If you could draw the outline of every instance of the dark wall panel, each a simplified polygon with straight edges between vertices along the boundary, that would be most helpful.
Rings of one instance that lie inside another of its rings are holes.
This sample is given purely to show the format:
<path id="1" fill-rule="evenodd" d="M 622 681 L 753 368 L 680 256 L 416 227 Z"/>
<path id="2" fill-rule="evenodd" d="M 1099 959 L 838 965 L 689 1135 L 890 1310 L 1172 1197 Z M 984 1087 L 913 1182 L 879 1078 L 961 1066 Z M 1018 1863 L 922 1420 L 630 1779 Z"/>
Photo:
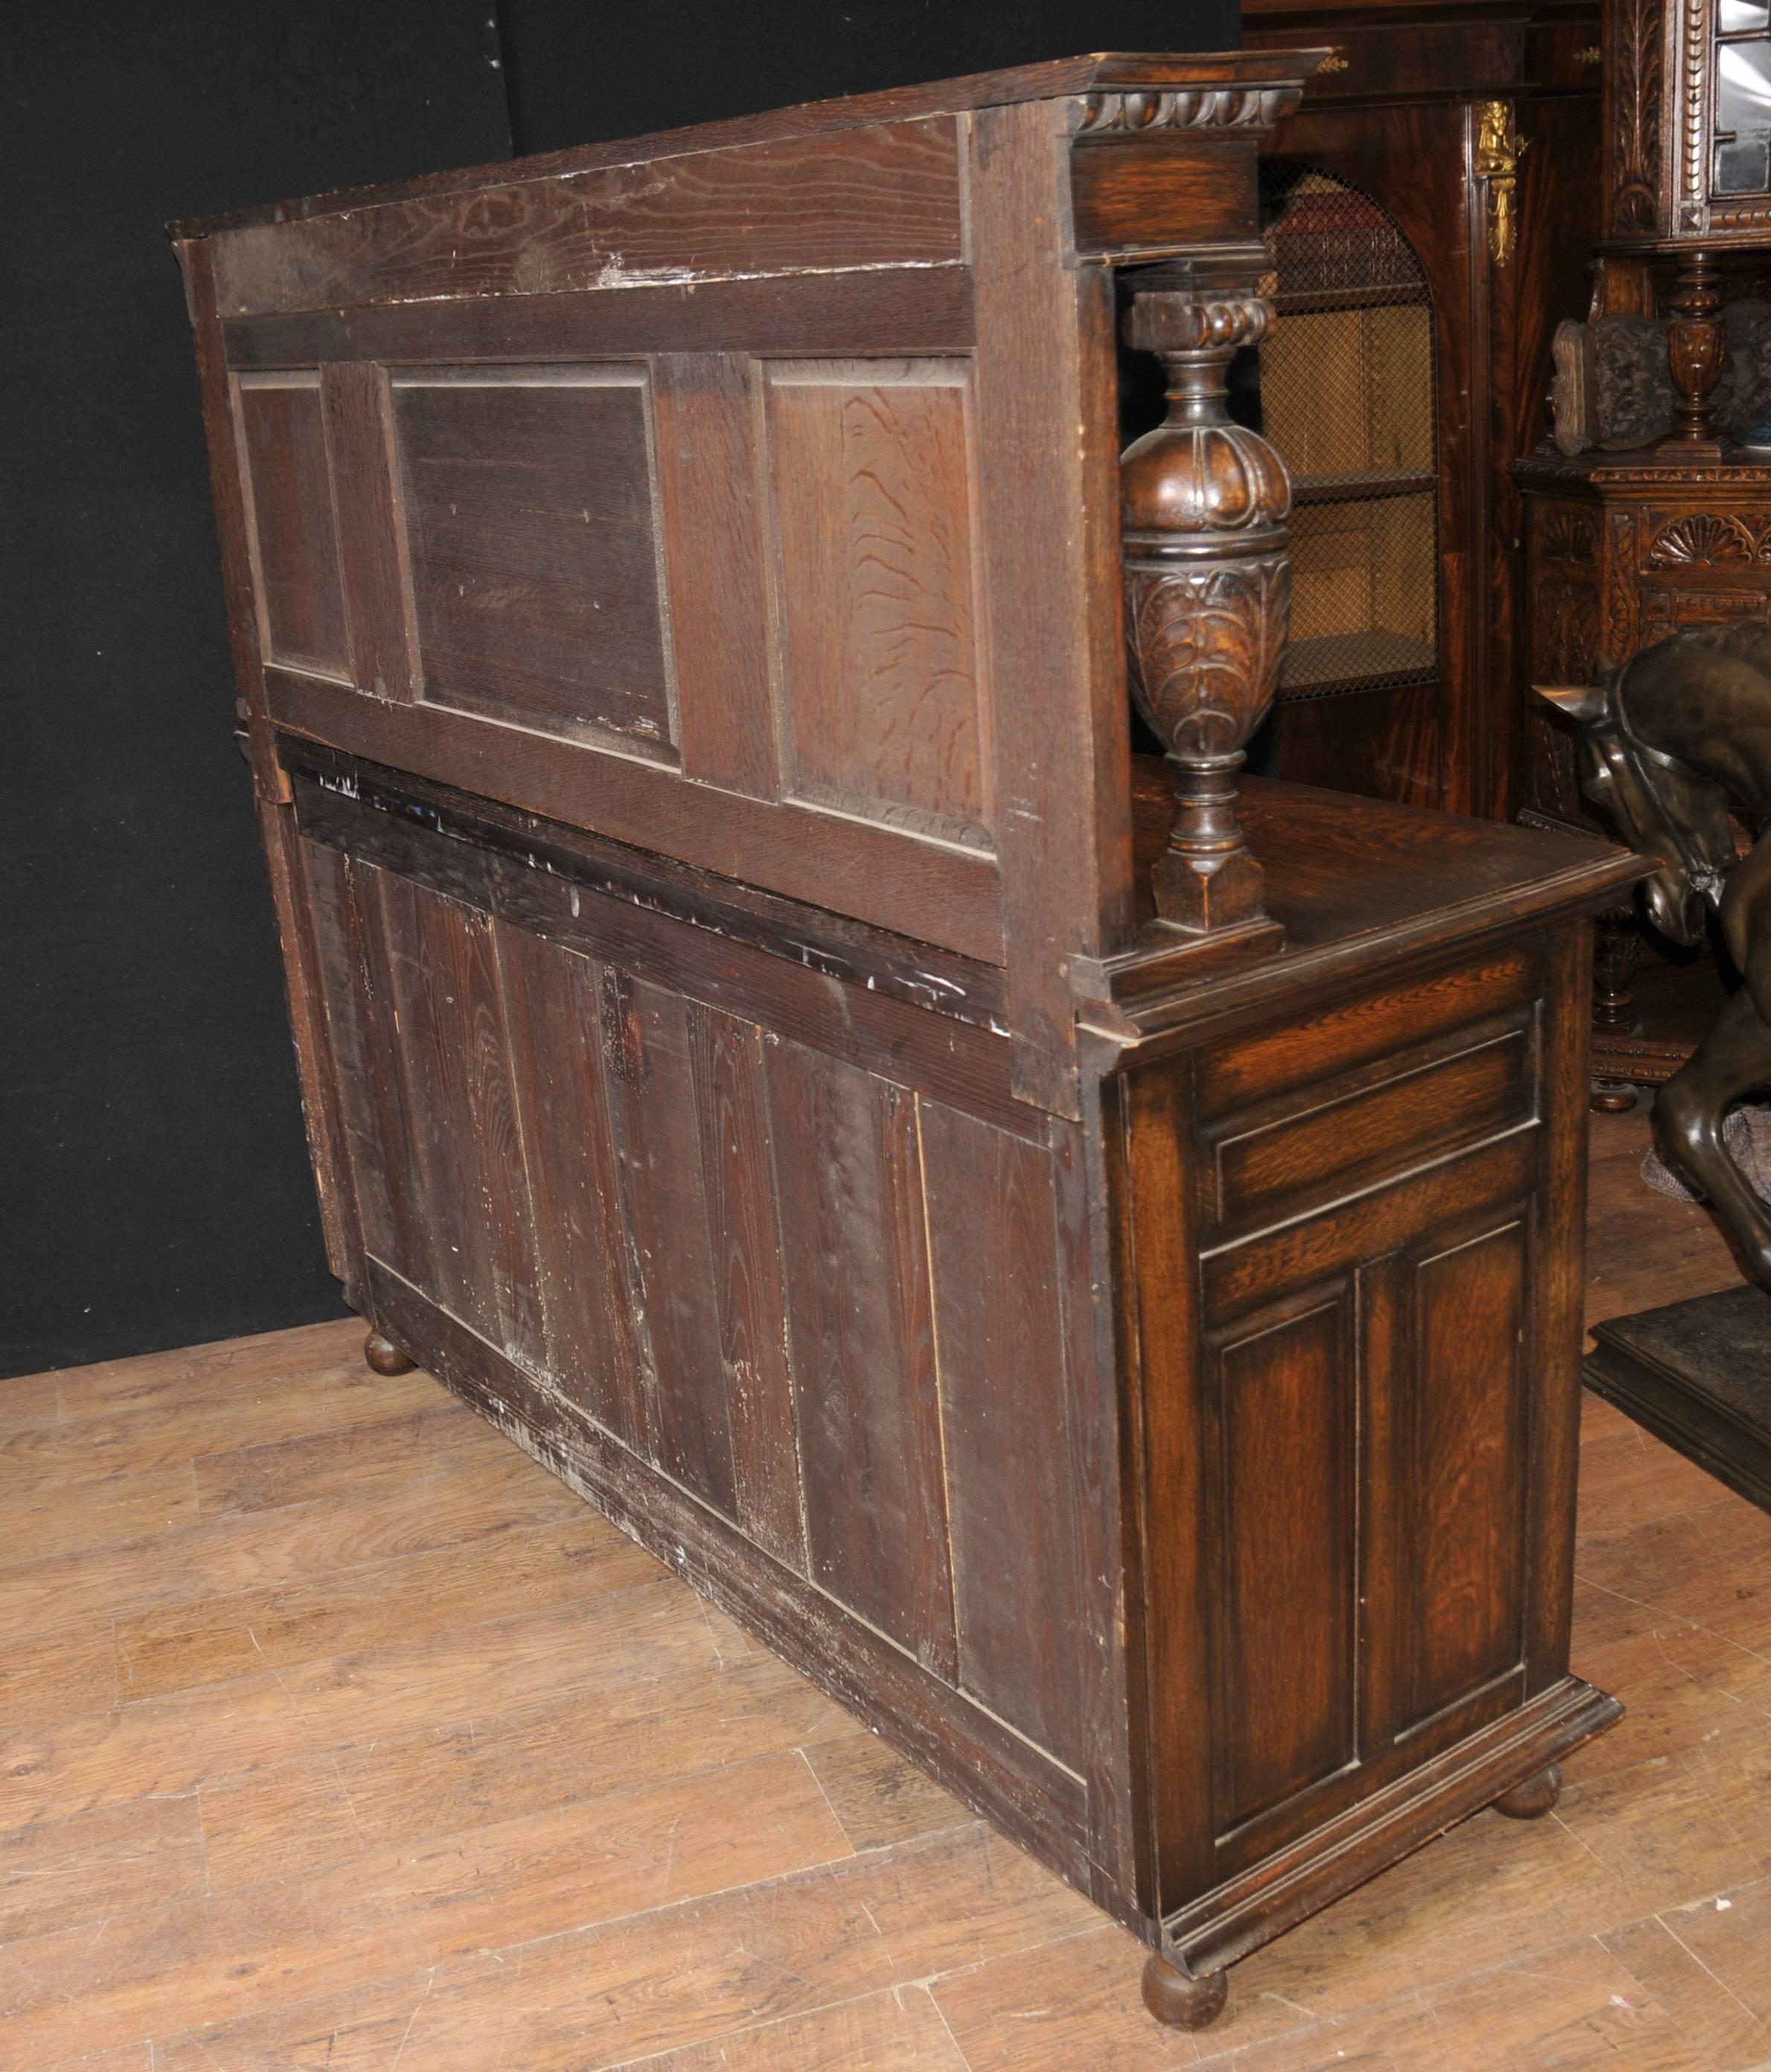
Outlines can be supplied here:
<path id="1" fill-rule="evenodd" d="M 483 0 L 182 0 L 170 7 L 70 0 L 16 12 L 7 46 L 3 162 L 11 290 L 0 302 L 8 456 L 0 471 L 0 619 L 6 625 L 0 803 L 0 1375 L 290 1325 L 338 1312 L 308 1173 L 270 908 L 244 767 L 232 746 L 232 686 L 188 325 L 166 219 L 508 154 L 503 76 Z"/>
<path id="2" fill-rule="evenodd" d="M 770 0 L 764 6 L 733 5 L 733 0 L 662 0 L 620 8 L 590 5 L 586 0 L 503 0 L 499 10 L 517 149 L 536 152 L 741 114 L 840 94 L 870 91 L 1093 51 L 1228 49 L 1241 42 L 1236 0 Z"/>

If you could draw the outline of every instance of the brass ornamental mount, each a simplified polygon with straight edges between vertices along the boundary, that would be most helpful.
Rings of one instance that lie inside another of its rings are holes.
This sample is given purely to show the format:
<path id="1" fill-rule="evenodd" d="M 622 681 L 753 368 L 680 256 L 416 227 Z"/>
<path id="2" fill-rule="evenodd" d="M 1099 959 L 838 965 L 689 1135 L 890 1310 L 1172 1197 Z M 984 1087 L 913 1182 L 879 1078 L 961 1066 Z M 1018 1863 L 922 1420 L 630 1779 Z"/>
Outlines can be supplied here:
<path id="1" fill-rule="evenodd" d="M 1519 161 L 1529 145 L 1518 136 L 1511 105 L 1502 101 L 1491 101 L 1478 105 L 1479 127 L 1474 155 L 1474 174 L 1487 183 L 1490 249 L 1497 266 L 1507 266 L 1516 247 L 1518 234 L 1517 196 Z"/>
<path id="2" fill-rule="evenodd" d="M 1168 418 L 1128 447 L 1121 461 L 1122 544 L 1129 669 L 1134 698 L 1177 768 L 1177 811 L 1168 849 L 1153 874 L 1157 913 L 1165 923 L 1193 931 L 1240 931 L 1274 945 L 1279 931 L 1263 911 L 1261 869 L 1247 849 L 1236 812 L 1236 779 L 1247 741 L 1271 706 L 1289 621 L 1291 574 L 1287 525 L 1292 491 L 1283 462 L 1260 434 L 1230 420 L 1226 403 L 1226 371 L 1239 347 L 1257 343 L 1272 323 L 1272 306 L 1246 287 L 1184 264 L 1150 269 L 1138 281 L 1126 322 L 1127 343 L 1159 356 L 1168 371 Z"/>

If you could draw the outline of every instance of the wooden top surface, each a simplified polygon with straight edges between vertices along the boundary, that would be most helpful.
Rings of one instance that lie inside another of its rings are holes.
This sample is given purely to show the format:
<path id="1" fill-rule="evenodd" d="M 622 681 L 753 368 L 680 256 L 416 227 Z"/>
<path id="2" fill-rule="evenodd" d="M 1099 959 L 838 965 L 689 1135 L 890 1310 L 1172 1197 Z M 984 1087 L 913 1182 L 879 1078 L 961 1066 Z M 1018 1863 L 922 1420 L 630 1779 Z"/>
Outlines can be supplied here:
<path id="1" fill-rule="evenodd" d="M 1242 817 L 1251 849 L 1264 870 L 1267 911 L 1285 928 L 1285 948 L 1276 955 L 1219 962 L 1210 950 L 1165 954 L 1153 930 L 1128 958 L 1116 960 L 1115 994 L 1151 1034 L 1231 1010 L 1326 972 L 1403 954 L 1422 954 L 1508 926 L 1524 927 L 1559 911 L 1592 910 L 1646 874 L 1647 866 L 1627 850 L 1598 841 L 1391 804 L 1287 782 L 1250 777 L 1242 784 Z M 1173 812 L 1173 775 L 1160 758 L 1132 757 L 1135 862 L 1141 920 L 1155 921 L 1148 873 L 1166 845 Z"/>
<path id="2" fill-rule="evenodd" d="M 1203 53 L 1096 53 L 866 94 L 849 96 L 631 138 L 589 144 L 549 154 L 372 187 L 347 189 L 212 216 L 175 220 L 168 228 L 175 238 L 208 237 L 233 229 L 298 220 L 388 203 L 462 193 L 686 154 L 1015 103 L 1108 91 L 1252 85 L 1308 73 L 1329 53 L 1323 50 Z"/>

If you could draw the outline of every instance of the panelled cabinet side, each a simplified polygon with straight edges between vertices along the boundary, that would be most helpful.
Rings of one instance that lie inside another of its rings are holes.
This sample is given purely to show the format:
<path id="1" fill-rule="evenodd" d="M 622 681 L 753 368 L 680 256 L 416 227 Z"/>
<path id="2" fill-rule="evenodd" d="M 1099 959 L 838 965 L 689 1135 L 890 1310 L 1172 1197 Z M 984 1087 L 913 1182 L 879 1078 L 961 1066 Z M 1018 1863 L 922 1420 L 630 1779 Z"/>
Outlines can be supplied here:
<path id="1" fill-rule="evenodd" d="M 1115 1100 L 1114 1194 L 1134 1544 L 1141 1545 L 1144 1695 L 1130 1665 L 1137 1768 L 1148 1777 L 1150 1910 L 1182 1975 L 1209 1975 L 1546 1766 L 1616 1716 L 1615 1706 L 1568 1673 L 1583 1181 L 1585 927 L 1565 919 L 1506 945 L 1300 1000 L 1228 1035 L 1123 1059 Z"/>
<path id="2" fill-rule="evenodd" d="M 329 1266 L 354 1301 L 360 1296 L 361 1245 L 344 1152 L 337 1099 L 337 1077 L 321 1006 L 306 894 L 290 806 L 291 792 L 273 742 L 264 693 L 259 615 L 246 503 L 245 477 L 216 300 L 212 249 L 204 240 L 179 240 L 176 247 L 192 323 L 232 656 L 236 679 L 236 713 L 251 773 L 279 937 L 304 1115 Z"/>

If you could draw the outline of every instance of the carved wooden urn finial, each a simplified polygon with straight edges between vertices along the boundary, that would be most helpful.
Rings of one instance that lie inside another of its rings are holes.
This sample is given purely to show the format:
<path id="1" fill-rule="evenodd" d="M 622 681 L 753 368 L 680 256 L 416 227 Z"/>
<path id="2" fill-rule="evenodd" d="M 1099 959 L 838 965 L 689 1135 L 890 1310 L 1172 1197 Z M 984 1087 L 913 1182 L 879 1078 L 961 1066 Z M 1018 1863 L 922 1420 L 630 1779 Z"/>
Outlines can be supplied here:
<path id="1" fill-rule="evenodd" d="M 1270 707 L 1288 624 L 1291 576 L 1287 527 L 1292 492 L 1283 462 L 1261 436 L 1230 421 L 1225 403 L 1227 365 L 1239 346 L 1257 343 L 1272 320 L 1271 305 L 1245 289 L 1214 290 L 1185 266 L 1149 269 L 1126 319 L 1127 343 L 1161 357 L 1169 372 L 1167 421 L 1132 444 L 1121 458 L 1122 542 L 1131 682 L 1139 706 L 1177 767 L 1178 808 L 1169 848 L 1153 872 L 1157 912 L 1165 923 L 1196 931 L 1255 927 L 1275 931 L 1263 913 L 1261 870 L 1247 847 L 1236 812 L 1236 779 L 1247 742 Z"/>

